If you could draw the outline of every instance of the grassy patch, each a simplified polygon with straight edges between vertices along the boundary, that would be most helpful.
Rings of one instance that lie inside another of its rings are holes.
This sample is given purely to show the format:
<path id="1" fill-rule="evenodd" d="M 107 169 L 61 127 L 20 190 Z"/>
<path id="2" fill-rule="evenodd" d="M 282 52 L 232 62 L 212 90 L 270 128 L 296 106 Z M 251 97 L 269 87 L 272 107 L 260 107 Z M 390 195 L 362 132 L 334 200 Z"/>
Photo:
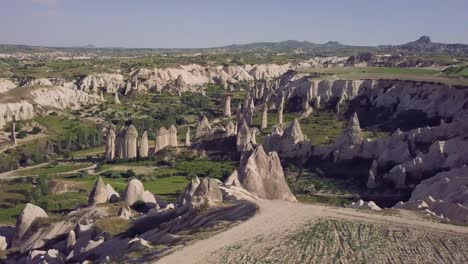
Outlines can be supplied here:
<path id="1" fill-rule="evenodd" d="M 111 218 L 106 218 L 96 221 L 96 227 L 97 227 L 99 231 L 108 233 L 110 236 L 114 236 L 118 234 L 120 234 L 126 231 L 127 231 L 130 226 L 128 220 L 118 217 L 109 217 Z"/>
<path id="2" fill-rule="evenodd" d="M 16 172 L 15 174 L 20 176 L 37 175 L 46 175 L 51 174 L 64 173 L 82 169 L 90 166 L 90 164 L 60 164 L 56 165 L 48 164 L 50 165 L 42 166 L 42 167 L 23 170 Z"/>

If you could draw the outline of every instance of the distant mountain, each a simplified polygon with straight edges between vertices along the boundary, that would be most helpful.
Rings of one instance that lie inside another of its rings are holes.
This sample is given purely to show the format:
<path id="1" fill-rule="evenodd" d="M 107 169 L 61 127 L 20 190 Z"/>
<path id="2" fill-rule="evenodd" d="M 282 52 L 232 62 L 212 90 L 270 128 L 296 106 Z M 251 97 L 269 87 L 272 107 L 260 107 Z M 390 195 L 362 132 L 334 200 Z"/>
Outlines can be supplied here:
<path id="1" fill-rule="evenodd" d="M 289 40 L 280 42 L 259 42 L 244 44 L 234 44 L 220 47 L 189 49 L 191 48 L 179 49 L 154 49 L 150 48 L 134 49 L 111 47 L 103 48 L 97 48 L 92 45 L 63 48 L 29 46 L 25 45 L 0 45 L 0 53 L 22 52 L 26 53 L 43 52 L 47 51 L 51 52 L 55 51 L 86 52 L 95 51 L 100 54 L 117 55 L 129 55 L 127 56 L 165 53 L 204 54 L 229 53 L 244 53 L 248 52 L 259 53 L 280 53 L 301 54 L 303 53 L 315 55 L 340 56 L 348 56 L 363 53 L 388 53 L 392 54 L 413 53 L 423 53 L 444 54 L 468 56 L 468 44 L 455 44 L 435 43 L 427 36 L 423 36 L 415 41 L 399 45 L 363 46 L 356 46 L 348 45 L 335 41 L 331 41 L 321 44 L 304 41 Z"/>
<path id="2" fill-rule="evenodd" d="M 415 41 L 400 45 L 394 46 L 392 47 L 397 49 L 411 52 L 428 53 L 439 53 L 458 54 L 462 55 L 463 54 L 468 54 L 468 44 L 454 44 L 436 43 L 432 42 L 429 36 L 423 36 Z"/>

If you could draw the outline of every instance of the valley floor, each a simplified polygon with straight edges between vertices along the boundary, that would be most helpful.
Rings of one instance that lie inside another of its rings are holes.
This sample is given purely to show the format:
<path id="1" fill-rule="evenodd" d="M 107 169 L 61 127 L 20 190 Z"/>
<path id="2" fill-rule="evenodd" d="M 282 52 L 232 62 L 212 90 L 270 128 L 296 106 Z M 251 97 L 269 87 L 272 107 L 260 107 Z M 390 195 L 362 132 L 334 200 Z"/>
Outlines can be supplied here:
<path id="1" fill-rule="evenodd" d="M 417 213 L 407 211 L 375 212 L 326 206 L 278 201 L 258 201 L 259 213 L 244 223 L 207 239 L 196 242 L 160 259 L 157 263 L 468 263 L 468 228 L 464 227 L 429 221 Z"/>

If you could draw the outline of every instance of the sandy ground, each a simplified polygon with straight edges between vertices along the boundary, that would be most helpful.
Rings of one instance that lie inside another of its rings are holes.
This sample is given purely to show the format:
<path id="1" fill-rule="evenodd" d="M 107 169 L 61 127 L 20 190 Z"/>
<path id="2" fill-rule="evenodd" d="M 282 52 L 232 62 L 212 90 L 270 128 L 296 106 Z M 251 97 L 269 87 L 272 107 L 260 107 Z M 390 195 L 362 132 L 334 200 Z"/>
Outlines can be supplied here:
<path id="1" fill-rule="evenodd" d="M 0 180 L 4 179 L 11 180 L 11 179 L 27 177 L 34 176 L 39 176 L 34 174 L 28 175 L 18 175 L 15 173 L 25 170 L 29 170 L 35 168 L 43 167 L 44 166 L 49 165 L 49 163 L 43 163 L 36 165 L 22 168 L 15 170 L 2 173 L 0 173 Z M 66 174 L 77 173 L 84 170 L 93 170 L 98 166 L 95 164 L 90 163 L 88 167 L 70 171 L 58 173 L 53 173 L 56 175 L 62 175 Z M 68 162 L 65 162 L 61 164 L 76 164 L 78 163 Z"/>
<path id="2" fill-rule="evenodd" d="M 217 263 L 216 257 L 219 253 L 234 246 L 251 243 L 253 246 L 259 243 L 254 240 L 259 237 L 280 237 L 289 234 L 321 219 L 336 219 L 345 220 L 355 223 L 363 223 L 381 226 L 391 226 L 397 230 L 406 228 L 450 236 L 460 236 L 466 241 L 468 241 L 468 227 L 458 226 L 426 221 L 417 215 L 410 212 L 406 212 L 398 215 L 387 215 L 346 208 L 331 207 L 322 205 L 316 205 L 286 202 L 282 201 L 269 201 L 263 200 L 258 202 L 259 208 L 259 212 L 254 217 L 235 227 L 207 239 L 196 242 L 160 259 L 157 263 L 206 263 L 208 262 Z M 256 263 L 254 262 L 244 262 L 247 263 Z M 231 263 L 237 263 L 238 260 Z"/>

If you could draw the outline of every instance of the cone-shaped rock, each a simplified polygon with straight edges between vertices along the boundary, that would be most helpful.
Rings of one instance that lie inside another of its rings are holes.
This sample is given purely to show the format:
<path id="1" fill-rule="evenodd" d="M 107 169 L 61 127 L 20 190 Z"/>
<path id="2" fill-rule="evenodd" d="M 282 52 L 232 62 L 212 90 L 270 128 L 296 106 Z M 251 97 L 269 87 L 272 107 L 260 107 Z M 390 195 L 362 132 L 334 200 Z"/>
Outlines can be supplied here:
<path id="1" fill-rule="evenodd" d="M 226 132 L 228 136 L 235 135 L 236 133 L 236 129 L 234 124 L 230 121 L 229 121 L 226 126 Z"/>
<path id="2" fill-rule="evenodd" d="M 263 199 L 278 199 L 290 201 L 296 201 L 296 199 L 290 190 L 286 182 L 280 160 L 276 152 L 265 153 L 263 148 L 260 144 L 250 155 L 247 160 L 242 163 L 239 169 L 239 180 L 245 189 Z"/>
<path id="3" fill-rule="evenodd" d="M 212 128 L 206 116 L 203 116 L 199 121 L 197 127 L 196 134 L 196 138 L 198 138 L 209 134 Z"/>
<path id="4" fill-rule="evenodd" d="M 206 177 L 201 182 L 196 189 L 191 200 L 192 206 L 196 208 L 203 207 L 209 207 L 214 206 L 218 203 L 223 202 L 223 196 L 221 191 L 219 187 L 219 182 L 213 179 Z"/>
<path id="5" fill-rule="evenodd" d="M 142 201 L 146 203 L 152 203 L 156 204 L 156 201 L 154 197 L 149 191 L 145 191 L 144 187 L 141 181 L 140 181 L 136 179 L 132 179 L 127 185 L 126 189 L 125 189 L 123 198 L 126 203 L 131 206 L 137 201 Z"/>
<path id="6" fill-rule="evenodd" d="M 17 218 L 15 232 L 15 237 L 13 243 L 13 247 L 18 246 L 18 243 L 20 243 L 20 240 L 23 236 L 28 230 L 33 222 L 38 218 L 47 218 L 48 216 L 46 212 L 41 208 L 30 203 L 28 203 L 21 212 Z"/>
<path id="7" fill-rule="evenodd" d="M 148 144 L 148 140 L 147 131 L 144 131 L 141 137 L 140 141 L 140 145 L 139 154 L 140 158 L 144 158 L 148 157 L 148 151 L 149 147 Z"/>
<path id="8" fill-rule="evenodd" d="M 251 145 L 251 132 L 247 123 L 244 119 L 243 122 L 239 130 L 238 131 L 236 141 L 237 150 L 243 152 L 241 151 L 246 151 L 251 150 L 252 146 Z"/>
<path id="9" fill-rule="evenodd" d="M 104 203 L 108 202 L 108 198 L 106 186 L 103 181 L 101 177 L 98 177 L 95 182 L 93 188 L 90 193 L 88 199 L 88 205 L 94 205 Z"/>

